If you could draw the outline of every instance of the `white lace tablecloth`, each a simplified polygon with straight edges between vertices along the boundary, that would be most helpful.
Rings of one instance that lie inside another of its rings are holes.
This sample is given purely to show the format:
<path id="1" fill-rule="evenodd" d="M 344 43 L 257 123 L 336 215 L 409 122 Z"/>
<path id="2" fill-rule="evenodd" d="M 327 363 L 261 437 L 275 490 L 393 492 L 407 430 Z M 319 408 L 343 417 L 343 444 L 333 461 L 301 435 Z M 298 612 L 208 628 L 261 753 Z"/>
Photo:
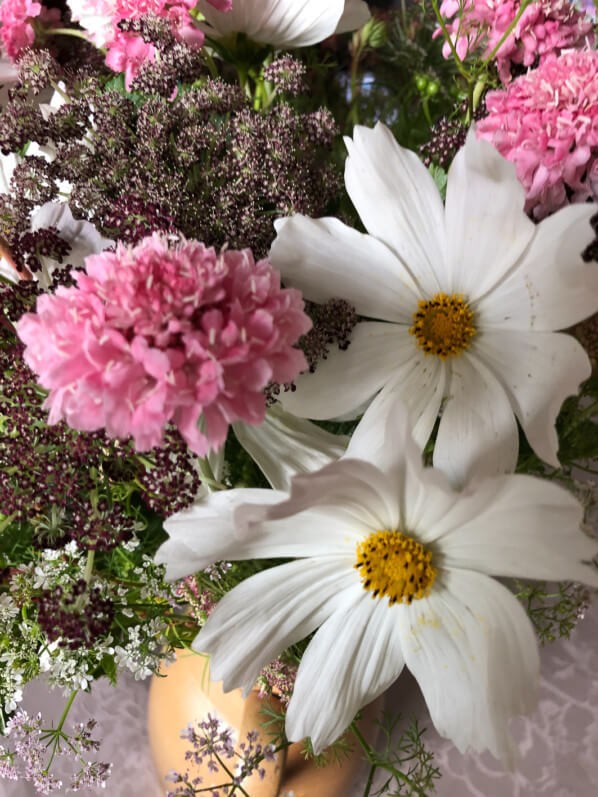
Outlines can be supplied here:
<path id="1" fill-rule="evenodd" d="M 513 721 L 513 730 L 519 743 L 522 758 L 515 774 L 505 774 L 490 756 L 461 755 L 432 730 L 416 682 L 405 672 L 388 694 L 387 705 L 407 716 L 417 715 L 428 728 L 424 738 L 434 753 L 443 774 L 436 790 L 439 797 L 594 797 L 598 792 L 598 605 L 594 605 L 569 639 L 556 642 L 542 648 L 542 683 L 540 705 L 532 717 Z M 77 794 L 87 797 L 102 794 L 111 797 L 161 797 L 163 793 L 153 772 L 145 726 L 146 705 L 148 682 L 138 682 L 124 676 L 115 690 L 106 682 L 99 683 L 91 695 L 81 694 L 77 696 L 69 717 L 73 722 L 86 721 L 91 715 L 98 720 L 97 734 L 104 738 L 100 759 L 114 762 L 113 776 L 106 789 L 83 789 Z M 46 720 L 58 720 L 64 703 L 59 692 L 48 692 L 42 684 L 35 683 L 26 692 L 25 706 L 30 712 L 41 711 Z M 0 783 L 0 797 L 27 797 L 36 793 L 28 783 Z M 355 797 L 362 794 L 360 784 L 356 784 Z"/>

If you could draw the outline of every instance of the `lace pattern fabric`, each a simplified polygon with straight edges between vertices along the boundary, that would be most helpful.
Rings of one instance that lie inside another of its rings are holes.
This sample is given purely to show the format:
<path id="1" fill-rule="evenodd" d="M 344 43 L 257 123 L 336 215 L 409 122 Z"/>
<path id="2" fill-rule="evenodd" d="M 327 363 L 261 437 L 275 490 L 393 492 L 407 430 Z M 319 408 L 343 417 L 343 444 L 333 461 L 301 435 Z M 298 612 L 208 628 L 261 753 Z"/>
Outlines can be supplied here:
<path id="1" fill-rule="evenodd" d="M 545 646 L 541 651 L 542 671 L 540 702 L 534 716 L 513 720 L 513 730 L 520 747 L 521 759 L 515 773 L 505 773 L 490 755 L 462 755 L 447 741 L 438 736 L 430 724 L 424 702 L 414 679 L 405 672 L 388 693 L 386 706 L 406 717 L 416 715 L 427 729 L 424 739 L 435 754 L 443 775 L 437 786 L 437 797 L 591 797 L 598 789 L 598 684 L 596 677 L 598 670 L 598 605 L 593 605 L 568 640 L 561 640 Z M 78 694 L 68 721 L 83 722 L 93 715 L 98 722 L 95 735 L 104 739 L 99 759 L 113 762 L 113 775 L 105 789 L 83 789 L 77 793 L 83 797 L 162 797 L 164 793 L 153 770 L 146 729 L 146 709 L 148 681 L 138 682 L 124 675 L 115 689 L 106 680 L 95 684 L 92 694 Z M 24 705 L 32 714 L 40 710 L 47 722 L 60 716 L 64 702 L 59 691 L 48 691 L 42 682 L 34 682 L 26 691 Z M 29 783 L 0 782 L 0 797 L 33 797 L 35 791 Z M 351 797 L 361 797 L 363 784 L 358 782 Z"/>

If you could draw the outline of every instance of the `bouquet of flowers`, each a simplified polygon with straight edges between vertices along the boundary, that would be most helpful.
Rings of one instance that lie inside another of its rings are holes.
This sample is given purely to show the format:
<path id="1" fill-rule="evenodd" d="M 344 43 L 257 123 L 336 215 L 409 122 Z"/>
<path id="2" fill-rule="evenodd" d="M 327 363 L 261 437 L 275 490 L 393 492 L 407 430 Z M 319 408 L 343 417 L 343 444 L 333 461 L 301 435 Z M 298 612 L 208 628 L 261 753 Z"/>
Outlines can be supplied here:
<path id="1" fill-rule="evenodd" d="M 362 736 L 355 717 L 408 669 L 420 685 L 434 727 L 460 750 L 489 751 L 509 768 L 518 764 L 507 721 L 534 709 L 539 675 L 538 645 L 570 633 L 598 587 L 598 547 L 591 521 L 598 450 L 598 56 L 595 6 L 560 0 L 436 0 L 384 12 L 358 0 L 2 0 L 0 43 L 16 74 L 0 119 L 0 587 L 0 777 L 30 780 L 41 795 L 62 787 L 51 766 L 58 754 L 73 756 L 72 789 L 106 785 L 111 765 L 87 756 L 100 748 L 91 722 L 70 728 L 67 713 L 78 692 L 127 671 L 146 679 L 183 649 L 209 657 L 212 680 L 279 698 L 266 712 L 272 743 L 260 746 L 252 733 L 240 748 L 218 718 L 207 717 L 186 729 L 191 762 L 209 758 L 214 784 L 180 771 L 171 774 L 172 795 L 251 794 L 242 783 L 295 741 L 320 760 L 341 755 L 349 729 L 370 770 L 364 794 L 428 795 L 440 775 L 413 724 L 381 751 Z M 26 684 L 38 676 L 66 693 L 66 708 L 57 723 L 19 707 Z M 379 719 L 390 740 L 396 717 Z"/>

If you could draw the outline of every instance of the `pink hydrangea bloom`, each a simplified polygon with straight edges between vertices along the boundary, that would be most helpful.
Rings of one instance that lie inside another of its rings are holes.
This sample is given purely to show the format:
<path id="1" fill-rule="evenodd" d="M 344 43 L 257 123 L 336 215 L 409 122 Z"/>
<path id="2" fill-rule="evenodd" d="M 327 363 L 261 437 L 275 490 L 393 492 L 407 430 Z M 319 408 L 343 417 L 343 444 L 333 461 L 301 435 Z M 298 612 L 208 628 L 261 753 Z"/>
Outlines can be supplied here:
<path id="1" fill-rule="evenodd" d="M 508 83 L 511 78 L 511 68 L 514 63 L 532 67 L 538 56 L 540 63 L 550 54 L 558 54 L 565 49 L 586 47 L 594 41 L 593 20 L 567 0 L 539 0 L 526 8 L 514 29 L 502 45 L 496 57 L 498 72 L 503 83 Z M 447 27 L 460 58 L 482 47 L 483 57 L 487 57 L 498 44 L 520 9 L 521 0 L 443 0 L 439 10 L 447 21 Z M 442 51 L 446 58 L 452 57 L 450 47 L 446 41 Z M 442 35 L 439 27 L 434 36 Z M 460 7 L 463 11 L 460 19 Z"/>
<path id="2" fill-rule="evenodd" d="M 4 50 L 9 58 L 15 62 L 21 50 L 34 44 L 36 36 L 31 20 L 37 18 L 50 26 L 60 21 L 60 11 L 56 9 L 48 9 L 40 3 L 32 0 L 3 0 L 0 6 L 0 34 Z"/>
<path id="3" fill-rule="evenodd" d="M 165 238 L 155 234 L 132 248 L 122 246 L 86 258 L 86 271 L 75 272 L 77 285 L 38 298 L 36 313 L 27 313 L 18 323 L 18 334 L 26 346 L 25 359 L 49 393 L 45 406 L 50 411 L 49 424 L 63 419 L 73 428 L 89 431 L 105 427 L 109 436 L 124 438 L 132 435 L 137 451 L 160 445 L 165 424 L 174 423 L 192 450 L 201 456 L 223 445 L 230 422 L 241 420 L 254 425 L 263 421 L 265 413 L 264 387 L 271 381 L 290 382 L 307 366 L 304 355 L 292 345 L 311 327 L 299 291 L 280 288 L 280 276 L 265 259 L 255 263 L 251 250 L 218 252 L 195 241 L 181 240 L 170 248 Z"/>
<path id="4" fill-rule="evenodd" d="M 505 90 L 489 92 L 485 100 L 489 115 L 477 124 L 477 136 L 491 142 L 502 155 L 515 164 L 518 177 L 526 189 L 527 208 L 538 219 L 567 204 L 598 196 L 598 51 L 570 51 L 558 57 L 550 56 L 536 69 L 514 80 Z"/>

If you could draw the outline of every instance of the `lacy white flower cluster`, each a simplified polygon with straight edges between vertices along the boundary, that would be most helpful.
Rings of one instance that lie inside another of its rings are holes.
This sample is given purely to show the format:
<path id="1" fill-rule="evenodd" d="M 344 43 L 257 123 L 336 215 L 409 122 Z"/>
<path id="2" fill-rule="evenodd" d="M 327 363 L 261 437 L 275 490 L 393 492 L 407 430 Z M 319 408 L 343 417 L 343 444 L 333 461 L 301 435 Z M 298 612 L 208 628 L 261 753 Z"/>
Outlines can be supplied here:
<path id="1" fill-rule="evenodd" d="M 86 592 L 93 590 L 116 606 L 126 626 L 119 644 L 110 632 L 95 638 L 89 646 L 64 644 L 69 640 L 60 637 L 49 640 L 36 609 L 36 599 L 40 590 L 51 593 L 59 589 L 67 595 L 85 577 L 86 553 L 71 542 L 61 549 L 43 551 L 38 561 L 27 566 L 21 565 L 10 579 L 10 594 L 4 594 L 0 601 L 0 661 L 3 665 L 0 677 L 0 694 L 5 712 L 9 713 L 15 710 L 22 697 L 23 684 L 40 672 L 50 685 L 62 688 L 65 693 L 88 688 L 94 679 L 93 673 L 104 657 L 113 657 L 116 669 L 131 671 L 137 679 L 148 677 L 158 669 L 163 656 L 162 650 L 167 641 L 165 635 L 167 623 L 158 617 L 147 622 L 139 619 L 128 605 L 131 586 L 114 584 L 94 573 Z M 158 600 L 173 602 L 173 594 L 163 583 L 164 568 L 156 565 L 149 557 L 144 557 L 142 565 L 131 569 L 129 576 L 130 582 L 135 584 L 135 601 L 154 603 Z M 76 609 L 78 618 L 84 614 L 86 605 L 84 594 L 83 599 Z"/>

